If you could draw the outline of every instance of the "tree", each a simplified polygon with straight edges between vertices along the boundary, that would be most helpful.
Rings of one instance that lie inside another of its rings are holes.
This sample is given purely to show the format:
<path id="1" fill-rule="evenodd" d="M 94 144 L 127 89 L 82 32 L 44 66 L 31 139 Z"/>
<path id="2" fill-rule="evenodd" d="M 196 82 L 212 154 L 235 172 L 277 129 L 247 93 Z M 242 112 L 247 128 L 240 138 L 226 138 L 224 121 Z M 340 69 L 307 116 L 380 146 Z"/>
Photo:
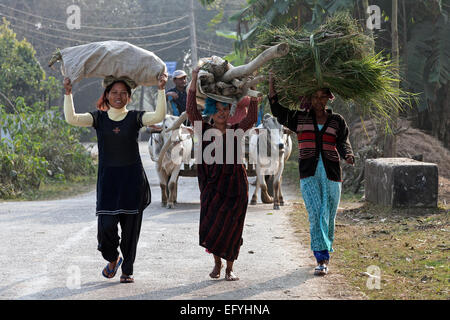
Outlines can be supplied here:
<path id="1" fill-rule="evenodd" d="M 14 32 L 9 27 L 9 22 L 3 18 L 3 23 L 0 27 L 0 59 L 1 63 L 0 74 L 0 92 L 11 101 L 15 101 L 19 97 L 24 97 L 26 103 L 32 105 L 41 100 L 43 87 L 51 92 L 52 97 L 54 97 L 54 92 L 52 84 L 53 79 L 47 80 L 45 74 L 35 56 L 35 51 L 31 44 L 25 39 L 18 41 Z M 11 108 L 7 109 L 11 112 Z"/>
<path id="2" fill-rule="evenodd" d="M 235 40 L 234 45 L 235 52 L 227 57 L 231 62 L 235 61 L 241 64 L 246 60 L 249 48 L 256 39 L 257 30 L 266 25 L 279 26 L 287 26 L 293 29 L 305 28 L 310 30 L 314 29 L 322 23 L 327 16 L 341 10 L 355 10 L 355 0 L 269 0 L 246 0 L 247 4 L 245 7 L 229 18 L 231 21 L 237 24 L 236 31 L 216 31 L 218 35 Z M 210 5 L 217 2 L 212 0 L 199 0 L 203 5 Z"/>
<path id="3" fill-rule="evenodd" d="M 408 66 L 407 73 L 408 85 L 416 92 L 421 94 L 419 103 L 417 106 L 416 124 L 423 129 L 429 129 L 433 135 L 442 141 L 446 147 L 450 147 L 450 135 L 448 128 L 450 124 L 450 107 L 448 101 L 450 88 L 448 78 L 450 70 L 450 44 L 448 40 L 448 35 L 450 32 L 450 26 L 448 22 L 448 7 L 441 6 L 438 0 L 416 4 L 415 11 L 422 13 L 411 16 L 415 19 L 409 22 L 410 36 L 407 45 L 407 58 Z"/>
<path id="4" fill-rule="evenodd" d="M 397 69 L 395 72 L 398 78 L 399 54 L 398 31 L 398 0 L 392 0 L 391 24 L 392 46 L 392 58 L 393 64 Z M 396 157 L 397 152 L 396 137 L 395 132 L 397 125 L 397 119 L 398 115 L 395 111 L 391 116 L 390 122 L 390 126 L 394 131 L 385 135 L 384 152 L 384 157 Z"/>

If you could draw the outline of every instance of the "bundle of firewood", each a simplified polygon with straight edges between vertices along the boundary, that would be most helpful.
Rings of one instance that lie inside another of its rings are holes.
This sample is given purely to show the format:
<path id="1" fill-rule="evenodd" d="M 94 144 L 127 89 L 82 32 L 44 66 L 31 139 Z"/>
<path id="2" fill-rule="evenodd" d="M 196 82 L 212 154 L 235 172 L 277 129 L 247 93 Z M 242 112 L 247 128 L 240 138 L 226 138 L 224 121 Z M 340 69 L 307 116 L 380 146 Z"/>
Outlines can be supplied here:
<path id="1" fill-rule="evenodd" d="M 198 78 L 197 87 L 197 95 L 203 97 L 207 96 L 222 102 L 234 104 L 245 96 L 250 96 L 259 97 L 263 94 L 252 89 L 261 81 L 265 78 L 261 75 L 257 76 L 254 75 L 258 69 L 269 60 L 286 55 L 289 50 L 289 46 L 283 42 L 267 49 L 259 55 L 253 60 L 247 64 L 236 67 L 233 67 L 228 61 L 216 56 L 201 59 L 199 63 L 201 67 Z"/>

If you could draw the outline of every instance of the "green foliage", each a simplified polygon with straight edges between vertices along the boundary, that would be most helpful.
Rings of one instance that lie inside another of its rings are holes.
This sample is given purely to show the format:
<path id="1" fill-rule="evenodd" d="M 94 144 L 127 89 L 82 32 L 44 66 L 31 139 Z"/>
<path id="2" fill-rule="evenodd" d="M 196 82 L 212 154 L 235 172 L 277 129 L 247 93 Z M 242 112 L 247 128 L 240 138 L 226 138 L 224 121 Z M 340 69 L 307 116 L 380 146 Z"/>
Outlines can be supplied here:
<path id="1" fill-rule="evenodd" d="M 341 10 L 351 9 L 355 4 L 354 0 L 307 0 L 303 1 L 293 0 L 247 0 L 247 5 L 231 17 L 229 21 L 238 22 L 238 29 L 233 36 L 235 40 L 234 47 L 236 55 L 246 60 L 249 50 L 257 40 L 257 30 L 264 28 L 268 25 L 281 27 L 296 28 L 298 22 L 295 18 L 296 15 L 303 14 L 303 12 L 311 12 L 312 16 L 311 20 L 303 24 L 304 29 L 311 30 L 316 28 L 322 24 L 325 18 Z M 217 35 L 229 38 L 233 33 L 229 31 L 216 31 Z M 245 32 L 243 29 L 244 26 L 248 26 Z M 211 3 L 215 1 L 207 1 Z"/>
<path id="2" fill-rule="evenodd" d="M 224 15 L 224 11 L 222 8 L 219 13 L 211 19 L 209 23 L 208 24 L 208 28 L 211 30 L 218 24 L 222 22 Z"/>
<path id="3" fill-rule="evenodd" d="M 94 172 L 93 162 L 79 143 L 78 138 L 82 130 L 70 127 L 60 116 L 59 108 L 50 108 L 52 101 L 60 96 L 61 86 L 60 81 L 53 77 L 46 78 L 45 73 L 36 58 L 34 48 L 26 40 L 18 41 L 15 34 L 9 27 L 9 22 L 3 19 L 3 23 L 0 27 L 0 84 L 1 102 L 7 102 L 6 107 L 0 104 L 0 198 L 13 198 L 28 190 L 38 189 L 41 183 L 46 180 L 64 180 L 76 175 L 88 175 Z"/>
<path id="4" fill-rule="evenodd" d="M 44 88 L 49 89 L 53 80 L 46 80 L 44 71 L 35 57 L 35 51 L 31 44 L 25 40 L 19 41 L 16 39 L 16 35 L 9 27 L 9 22 L 3 18 L 3 23 L 0 27 L 0 90 L 9 100 L 13 101 L 19 96 L 24 97 L 27 104 L 32 105 L 35 101 L 39 101 L 42 96 L 42 91 Z M 55 95 L 54 90 L 51 90 L 53 95 Z"/>
<path id="5" fill-rule="evenodd" d="M 329 16 L 334 14 L 338 12 L 352 9 L 355 5 L 355 0 L 306 0 L 306 2 L 311 9 L 312 13 L 311 21 L 308 22 L 302 27 L 306 29 L 312 30 L 320 26 L 325 20 Z"/>
<path id="6" fill-rule="evenodd" d="M 414 91 L 423 93 L 418 106 L 419 111 L 423 111 L 429 107 L 428 102 L 435 102 L 438 98 L 436 94 L 440 87 L 447 85 L 450 68 L 450 44 L 448 40 L 448 36 L 450 32 L 450 25 L 448 21 L 447 13 L 444 10 L 435 21 L 424 21 L 413 25 L 411 32 L 411 37 L 407 44 L 408 60 L 408 65 L 406 77 L 410 86 Z"/>
<path id="7" fill-rule="evenodd" d="M 9 114 L 5 112 L 5 107 L 0 104 L 0 125 L 2 138 L 0 142 L 0 198 L 13 198 L 21 195 L 24 191 L 38 189 L 42 181 L 59 181 L 70 180 L 73 176 L 86 175 L 92 175 L 95 171 L 94 165 L 90 157 L 78 140 L 80 134 L 86 129 L 69 126 L 61 117 L 57 107 L 46 111 L 41 107 L 31 108 L 25 104 L 24 98 L 18 97 L 15 104 L 16 114 Z"/>
<path id="8" fill-rule="evenodd" d="M 207 6 L 211 5 L 215 2 L 217 1 L 215 0 L 199 0 L 199 1 L 202 5 L 206 7 Z"/>
<path id="9" fill-rule="evenodd" d="M 260 71 L 265 74 L 272 69 L 276 80 L 276 88 L 280 95 L 280 102 L 292 108 L 296 108 L 299 104 L 299 96 L 308 96 L 321 88 L 328 88 L 345 101 L 351 100 L 359 108 L 358 113 L 363 116 L 368 115 L 384 122 L 389 119 L 392 114 L 406 105 L 410 105 L 409 94 L 399 89 L 395 66 L 380 54 L 373 53 L 373 40 L 362 33 L 358 24 L 349 14 L 342 12 L 328 18 L 325 23 L 312 33 L 305 30 L 293 30 L 286 27 L 269 27 L 261 28 L 254 56 L 262 52 L 266 47 L 282 42 L 289 43 L 289 55 L 269 61 Z M 267 93 L 267 82 L 261 89 Z"/>
<path id="10" fill-rule="evenodd" d="M 239 52 L 234 51 L 236 52 L 233 52 L 222 58 L 224 58 L 225 59 L 235 67 L 238 66 L 242 65 L 246 63 L 246 55 L 242 54 L 238 51 Z"/>

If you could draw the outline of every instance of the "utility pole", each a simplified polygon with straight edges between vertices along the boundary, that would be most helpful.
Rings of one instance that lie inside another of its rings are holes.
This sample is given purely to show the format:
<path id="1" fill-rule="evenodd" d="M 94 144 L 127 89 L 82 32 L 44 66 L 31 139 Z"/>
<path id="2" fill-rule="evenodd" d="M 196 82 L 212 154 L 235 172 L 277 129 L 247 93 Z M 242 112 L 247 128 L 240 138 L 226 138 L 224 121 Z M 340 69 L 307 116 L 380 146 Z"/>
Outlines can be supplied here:
<path id="1" fill-rule="evenodd" d="M 190 27 L 191 47 L 191 52 L 192 66 L 194 69 L 197 65 L 198 58 L 197 51 L 197 44 L 196 29 L 195 25 L 194 6 L 194 0 L 190 0 Z"/>

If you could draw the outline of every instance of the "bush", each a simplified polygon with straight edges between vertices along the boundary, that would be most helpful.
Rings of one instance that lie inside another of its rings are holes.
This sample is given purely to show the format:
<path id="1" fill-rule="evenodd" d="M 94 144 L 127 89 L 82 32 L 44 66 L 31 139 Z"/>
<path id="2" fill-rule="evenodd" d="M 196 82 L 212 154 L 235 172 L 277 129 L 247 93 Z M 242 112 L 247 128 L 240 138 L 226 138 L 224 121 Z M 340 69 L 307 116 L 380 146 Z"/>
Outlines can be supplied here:
<path id="1" fill-rule="evenodd" d="M 55 181 L 61 181 L 70 180 L 77 176 L 94 174 L 95 170 L 94 164 L 89 155 L 79 141 L 80 134 L 88 129 L 69 126 L 61 116 L 60 112 L 57 107 L 46 110 L 37 103 L 33 109 L 26 105 L 23 98 L 19 97 L 16 101 L 17 114 L 9 114 L 5 112 L 5 107 L 0 105 L 0 127 L 2 127 L 0 146 L 0 198 L 13 198 L 21 195 L 24 191 L 38 189 L 42 181 L 46 180 Z"/>

